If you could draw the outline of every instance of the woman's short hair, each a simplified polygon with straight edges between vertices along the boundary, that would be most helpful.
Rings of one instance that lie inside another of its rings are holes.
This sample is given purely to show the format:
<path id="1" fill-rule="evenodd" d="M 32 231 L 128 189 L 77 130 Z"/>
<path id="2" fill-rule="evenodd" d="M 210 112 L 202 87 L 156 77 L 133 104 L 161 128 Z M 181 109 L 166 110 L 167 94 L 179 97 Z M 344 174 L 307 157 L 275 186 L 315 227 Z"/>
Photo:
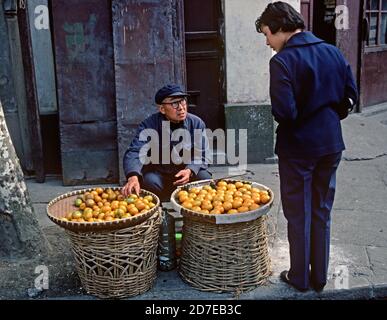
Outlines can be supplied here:
<path id="1" fill-rule="evenodd" d="M 255 24 L 257 32 L 262 33 L 262 28 L 265 24 L 269 28 L 272 34 L 274 34 L 281 30 L 284 32 L 290 32 L 294 31 L 298 29 L 305 29 L 305 24 L 302 16 L 290 5 L 281 1 L 277 1 L 268 5 L 260 17 L 256 20 Z"/>

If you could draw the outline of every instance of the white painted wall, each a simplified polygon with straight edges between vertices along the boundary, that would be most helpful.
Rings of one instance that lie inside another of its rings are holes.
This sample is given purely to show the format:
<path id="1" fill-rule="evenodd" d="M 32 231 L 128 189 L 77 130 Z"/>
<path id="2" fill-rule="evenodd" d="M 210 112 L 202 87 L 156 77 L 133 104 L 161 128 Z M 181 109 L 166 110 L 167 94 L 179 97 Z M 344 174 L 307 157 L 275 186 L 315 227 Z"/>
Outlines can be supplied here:
<path id="1" fill-rule="evenodd" d="M 227 104 L 265 104 L 270 103 L 269 90 L 269 61 L 273 54 L 272 50 L 266 45 L 265 37 L 261 34 L 257 33 L 255 27 L 255 21 L 261 14 L 271 0 L 224 0 L 225 28 L 226 80 L 227 86 Z M 300 9 L 300 0 L 288 0 L 287 2 L 294 6 L 299 11 Z"/>

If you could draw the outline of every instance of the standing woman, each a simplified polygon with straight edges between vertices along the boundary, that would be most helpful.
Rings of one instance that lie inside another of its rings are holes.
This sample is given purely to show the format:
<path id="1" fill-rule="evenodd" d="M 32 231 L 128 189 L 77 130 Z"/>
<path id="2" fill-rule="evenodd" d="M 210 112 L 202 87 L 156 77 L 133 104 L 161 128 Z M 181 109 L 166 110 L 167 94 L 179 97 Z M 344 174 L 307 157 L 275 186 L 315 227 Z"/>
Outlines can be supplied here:
<path id="1" fill-rule="evenodd" d="M 279 159 L 280 189 L 284 214 L 288 222 L 288 236 L 290 256 L 290 269 L 282 272 L 280 276 L 282 280 L 301 291 L 307 291 L 310 285 L 317 291 L 321 291 L 326 286 L 329 257 L 330 235 L 330 215 L 333 204 L 336 184 L 336 171 L 341 159 L 342 152 L 345 148 L 339 116 L 334 107 L 344 103 L 354 106 L 358 97 L 355 82 L 349 65 L 341 53 L 336 47 L 326 43 L 309 32 L 304 32 L 305 26 L 302 16 L 289 4 L 279 1 L 268 5 L 256 22 L 256 30 L 265 35 L 267 44 L 278 53 L 270 59 L 270 92 L 273 117 L 278 124 L 275 151 Z"/>

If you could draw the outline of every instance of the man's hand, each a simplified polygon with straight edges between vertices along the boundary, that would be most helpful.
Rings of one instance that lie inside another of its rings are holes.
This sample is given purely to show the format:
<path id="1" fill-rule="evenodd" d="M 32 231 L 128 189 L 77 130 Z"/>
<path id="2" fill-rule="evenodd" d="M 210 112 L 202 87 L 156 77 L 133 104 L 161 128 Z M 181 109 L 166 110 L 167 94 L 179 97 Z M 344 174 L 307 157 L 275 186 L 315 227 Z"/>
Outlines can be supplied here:
<path id="1" fill-rule="evenodd" d="M 122 189 L 121 193 L 126 197 L 134 191 L 138 196 L 140 191 L 140 186 L 139 181 L 137 176 L 131 176 L 126 184 Z"/>
<path id="2" fill-rule="evenodd" d="M 177 185 L 181 185 L 189 182 L 190 177 L 192 172 L 191 171 L 190 169 L 185 169 L 180 171 L 174 176 L 177 178 L 181 178 L 177 180 L 172 184 Z"/>

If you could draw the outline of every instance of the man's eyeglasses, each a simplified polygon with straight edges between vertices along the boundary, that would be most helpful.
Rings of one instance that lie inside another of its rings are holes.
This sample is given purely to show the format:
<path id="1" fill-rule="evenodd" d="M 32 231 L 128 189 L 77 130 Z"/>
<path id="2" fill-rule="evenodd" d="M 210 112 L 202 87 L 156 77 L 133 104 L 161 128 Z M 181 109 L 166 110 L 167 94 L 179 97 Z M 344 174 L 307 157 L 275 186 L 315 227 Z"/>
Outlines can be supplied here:
<path id="1" fill-rule="evenodd" d="M 173 109 L 179 109 L 177 108 L 181 105 L 180 104 L 184 107 L 185 107 L 187 103 L 187 99 L 186 98 L 182 98 L 182 99 L 176 101 L 170 102 L 162 103 L 162 105 L 168 105 L 172 106 Z"/>

